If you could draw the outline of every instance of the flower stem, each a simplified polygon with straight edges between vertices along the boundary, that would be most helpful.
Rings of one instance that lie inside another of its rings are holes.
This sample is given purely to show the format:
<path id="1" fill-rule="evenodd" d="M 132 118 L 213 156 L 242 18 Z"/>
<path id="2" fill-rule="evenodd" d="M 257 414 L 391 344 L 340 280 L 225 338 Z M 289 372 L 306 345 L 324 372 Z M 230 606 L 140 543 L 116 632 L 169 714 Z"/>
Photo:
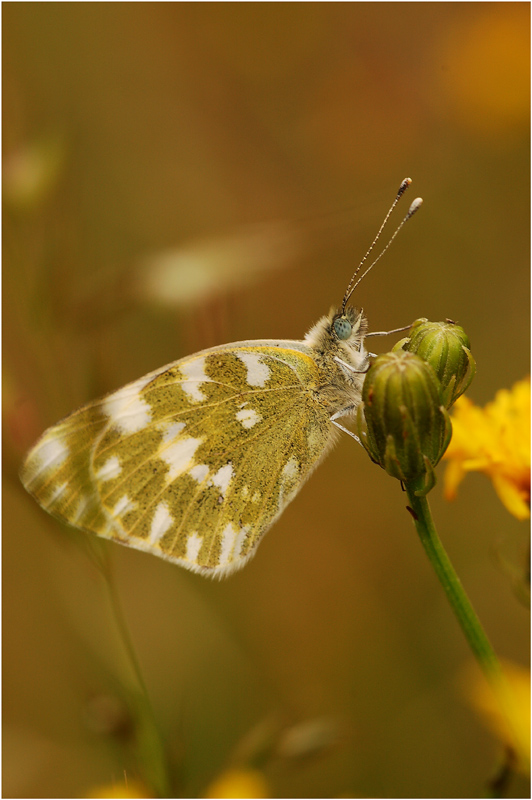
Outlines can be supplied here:
<path id="1" fill-rule="evenodd" d="M 519 712 L 514 695 L 507 681 L 495 652 L 438 536 L 432 517 L 428 501 L 423 492 L 424 477 L 418 481 L 407 482 L 405 486 L 410 505 L 409 509 L 413 517 L 418 535 L 441 584 L 470 647 L 499 704 L 500 709 L 507 723 L 512 741 L 519 742 L 519 734 L 515 728 L 515 720 Z"/>
<path id="2" fill-rule="evenodd" d="M 502 676 L 502 670 L 498 659 L 477 615 L 460 581 L 438 536 L 426 496 L 419 495 L 415 492 L 423 487 L 415 481 L 406 483 L 406 490 L 416 529 L 422 544 L 451 605 L 456 617 L 483 672 L 490 683 L 499 682 Z"/>
<path id="3" fill-rule="evenodd" d="M 116 625 L 126 654 L 136 680 L 137 686 L 132 693 L 132 703 L 136 729 L 136 738 L 139 755 L 146 783 L 153 788 L 157 796 L 162 798 L 171 796 L 169 771 L 163 741 L 136 653 L 115 585 L 107 552 L 99 560 L 99 567 L 107 588 L 111 607 Z"/>
<path id="4" fill-rule="evenodd" d="M 476 613 L 453 567 L 436 531 L 426 495 L 416 495 L 416 490 L 421 489 L 417 482 L 411 481 L 406 484 L 406 491 L 419 537 L 431 564 L 435 571 L 468 642 L 486 678 L 491 682 L 500 680 L 502 673 L 499 661 Z"/>

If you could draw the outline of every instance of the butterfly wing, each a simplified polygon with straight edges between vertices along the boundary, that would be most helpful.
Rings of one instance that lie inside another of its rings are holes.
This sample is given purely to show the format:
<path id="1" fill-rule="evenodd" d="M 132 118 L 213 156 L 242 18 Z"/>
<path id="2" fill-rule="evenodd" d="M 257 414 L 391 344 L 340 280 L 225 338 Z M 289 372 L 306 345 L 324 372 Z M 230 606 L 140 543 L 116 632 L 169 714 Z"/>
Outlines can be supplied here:
<path id="1" fill-rule="evenodd" d="M 74 526 L 170 560 L 196 572 L 220 576 L 239 568 L 252 556 L 262 536 L 301 487 L 332 442 L 333 434 L 328 412 L 317 399 L 320 377 L 312 352 L 300 343 L 271 342 L 230 345 L 206 351 L 175 362 L 81 409 L 47 431 L 26 458 L 21 477 L 24 484 L 46 510 Z"/>

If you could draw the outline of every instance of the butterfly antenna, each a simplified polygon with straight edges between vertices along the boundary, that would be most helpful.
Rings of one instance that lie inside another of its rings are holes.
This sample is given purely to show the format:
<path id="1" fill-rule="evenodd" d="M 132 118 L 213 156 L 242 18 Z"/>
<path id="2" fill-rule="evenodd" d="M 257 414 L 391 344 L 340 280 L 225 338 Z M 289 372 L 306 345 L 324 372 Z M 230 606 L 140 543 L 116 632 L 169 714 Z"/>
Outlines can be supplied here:
<path id="1" fill-rule="evenodd" d="M 362 278 L 354 284 L 354 282 L 362 267 L 378 241 L 384 228 L 387 223 L 389 218 L 396 206 L 402 196 L 413 182 L 410 178 L 405 178 L 401 183 L 395 198 L 380 227 L 373 241 L 359 264 L 352 277 L 348 286 L 343 300 L 342 307 L 344 312 L 347 303 L 355 288 Z M 389 246 L 400 228 L 412 214 L 409 212 L 395 233 L 385 249 L 381 254 L 382 255 Z M 365 270 L 363 277 L 376 262 L 376 260 L 366 272 Z"/>
<path id="2" fill-rule="evenodd" d="M 423 202 L 422 198 L 418 196 L 411 204 L 407 213 L 380 254 L 375 259 L 358 279 L 344 298 L 342 309 L 345 312 L 345 305 L 356 288 L 363 279 L 382 257 L 388 249 L 404 225 L 416 212 L 419 209 Z M 359 268 L 355 274 L 358 274 Z"/>
<path id="3" fill-rule="evenodd" d="M 361 281 L 365 278 L 368 273 L 383 256 L 405 223 L 414 216 L 414 215 L 423 202 L 423 197 L 416 197 L 416 199 L 412 201 L 407 213 L 400 224 L 396 228 L 394 233 L 387 245 L 377 257 L 362 274 L 356 283 L 346 292 L 342 305 L 342 311 L 345 311 L 345 307 L 347 302 Z M 353 283 L 353 279 L 357 276 L 364 261 L 363 260 L 351 280 L 351 284 Z"/>

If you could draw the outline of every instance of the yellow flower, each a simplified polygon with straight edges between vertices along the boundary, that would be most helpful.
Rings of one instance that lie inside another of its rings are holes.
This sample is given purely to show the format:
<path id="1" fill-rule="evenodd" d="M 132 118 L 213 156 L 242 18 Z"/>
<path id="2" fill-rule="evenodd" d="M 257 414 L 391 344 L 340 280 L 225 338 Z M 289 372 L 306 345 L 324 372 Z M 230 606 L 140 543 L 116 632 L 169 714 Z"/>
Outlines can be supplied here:
<path id="1" fill-rule="evenodd" d="M 263 775 L 260 771 L 247 767 L 238 767 L 236 768 L 230 768 L 221 773 L 207 788 L 205 795 L 206 798 L 270 798 L 270 791 Z"/>
<path id="2" fill-rule="evenodd" d="M 468 665 L 461 675 L 461 684 L 469 702 L 502 744 L 510 748 L 515 760 L 515 767 L 525 774 L 529 774 L 530 764 L 530 705 L 531 695 L 529 670 L 511 662 L 503 662 L 504 677 L 507 682 L 507 691 L 488 683 L 475 665 Z"/>
<path id="3" fill-rule="evenodd" d="M 444 476 L 445 496 L 453 500 L 458 485 L 467 472 L 478 471 L 489 476 L 498 495 L 505 507 L 518 519 L 528 519 L 530 515 L 530 377 L 516 383 L 511 390 L 500 390 L 493 401 L 481 409 L 464 397 L 459 398 L 453 410 L 453 437 L 444 457 L 449 462 Z"/>

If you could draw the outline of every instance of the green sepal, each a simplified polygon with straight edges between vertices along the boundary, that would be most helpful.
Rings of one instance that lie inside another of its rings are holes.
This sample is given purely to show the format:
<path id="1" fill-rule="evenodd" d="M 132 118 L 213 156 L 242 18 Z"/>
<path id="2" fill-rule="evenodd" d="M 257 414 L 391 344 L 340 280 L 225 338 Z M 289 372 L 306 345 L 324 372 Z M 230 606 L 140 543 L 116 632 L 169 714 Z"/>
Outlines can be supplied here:
<path id="1" fill-rule="evenodd" d="M 424 318 L 420 318 L 413 323 L 410 330 L 410 336 L 395 344 L 394 351 L 402 350 L 414 353 L 432 366 L 442 386 L 442 394 L 444 403 L 447 408 L 451 407 L 459 396 L 468 388 L 475 374 L 476 365 L 470 350 L 469 338 L 462 327 L 451 321 L 441 322 L 430 322 Z"/>

